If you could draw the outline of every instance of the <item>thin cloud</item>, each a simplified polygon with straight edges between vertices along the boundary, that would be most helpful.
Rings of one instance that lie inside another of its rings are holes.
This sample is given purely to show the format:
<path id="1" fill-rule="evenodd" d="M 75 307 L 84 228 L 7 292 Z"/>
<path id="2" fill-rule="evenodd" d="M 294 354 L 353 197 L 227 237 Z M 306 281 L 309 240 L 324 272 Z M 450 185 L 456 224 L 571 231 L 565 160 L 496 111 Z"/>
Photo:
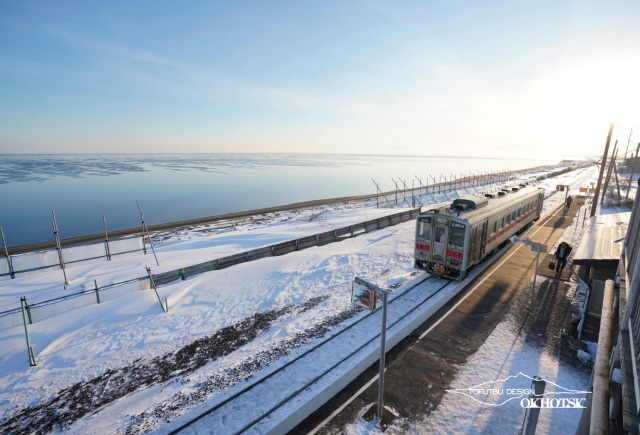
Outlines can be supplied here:
<path id="1" fill-rule="evenodd" d="M 148 63 L 158 65 L 170 65 L 174 63 L 171 60 L 154 54 L 126 46 L 100 41 L 91 40 L 83 37 L 82 38 L 66 30 L 58 28 L 50 29 L 50 33 L 68 44 L 77 48 L 81 48 L 99 56 L 112 56 L 144 63 Z"/>

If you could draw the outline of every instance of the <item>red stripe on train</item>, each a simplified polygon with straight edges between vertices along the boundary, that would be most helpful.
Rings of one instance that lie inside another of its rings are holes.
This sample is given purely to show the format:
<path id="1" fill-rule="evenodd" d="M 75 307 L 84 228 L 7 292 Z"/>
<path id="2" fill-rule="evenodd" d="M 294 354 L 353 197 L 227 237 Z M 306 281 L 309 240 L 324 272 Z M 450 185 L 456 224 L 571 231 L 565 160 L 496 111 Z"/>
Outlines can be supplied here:
<path id="1" fill-rule="evenodd" d="M 416 247 L 417 249 L 425 251 L 430 251 L 430 246 L 422 244 L 418 244 L 417 242 Z"/>

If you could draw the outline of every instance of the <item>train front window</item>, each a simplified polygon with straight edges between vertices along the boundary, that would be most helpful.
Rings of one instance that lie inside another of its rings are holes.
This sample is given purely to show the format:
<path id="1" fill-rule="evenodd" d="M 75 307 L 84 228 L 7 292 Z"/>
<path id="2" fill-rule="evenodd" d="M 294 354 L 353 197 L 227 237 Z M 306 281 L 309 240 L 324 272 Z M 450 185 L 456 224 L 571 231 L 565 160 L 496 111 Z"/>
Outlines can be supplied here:
<path id="1" fill-rule="evenodd" d="M 465 226 L 458 223 L 452 222 L 449 231 L 449 246 L 461 250 L 463 249 L 464 244 Z"/>
<path id="2" fill-rule="evenodd" d="M 417 237 L 421 239 L 430 240 L 431 238 L 431 228 L 432 220 L 429 216 L 425 218 L 418 218 L 418 224 Z"/>

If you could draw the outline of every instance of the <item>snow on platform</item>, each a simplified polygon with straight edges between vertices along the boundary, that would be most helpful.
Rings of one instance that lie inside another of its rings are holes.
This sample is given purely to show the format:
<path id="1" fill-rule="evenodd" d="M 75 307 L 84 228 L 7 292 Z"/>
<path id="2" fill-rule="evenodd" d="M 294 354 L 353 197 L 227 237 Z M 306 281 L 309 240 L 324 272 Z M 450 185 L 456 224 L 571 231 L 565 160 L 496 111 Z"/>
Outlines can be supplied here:
<path id="1" fill-rule="evenodd" d="M 573 256 L 573 264 L 580 265 L 601 265 L 607 263 L 618 262 L 621 256 L 623 245 L 623 240 L 626 235 L 631 212 L 625 212 L 606 214 L 600 214 L 592 217 L 588 228 L 588 232 L 582 239 Z"/>

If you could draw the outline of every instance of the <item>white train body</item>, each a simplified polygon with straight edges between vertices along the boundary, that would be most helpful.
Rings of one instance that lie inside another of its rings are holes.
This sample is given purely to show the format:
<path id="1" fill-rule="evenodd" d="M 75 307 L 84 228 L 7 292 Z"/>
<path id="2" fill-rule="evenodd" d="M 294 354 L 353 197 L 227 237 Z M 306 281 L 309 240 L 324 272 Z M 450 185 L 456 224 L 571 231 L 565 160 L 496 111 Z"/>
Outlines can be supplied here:
<path id="1" fill-rule="evenodd" d="M 414 254 L 416 267 L 426 270 L 431 274 L 458 280 L 465 279 L 468 270 L 508 240 L 513 235 L 522 232 L 527 225 L 541 216 L 545 190 L 539 187 L 521 186 L 517 188 L 505 189 L 493 195 L 464 197 L 454 200 L 450 207 L 419 214 L 416 221 L 416 240 Z"/>

